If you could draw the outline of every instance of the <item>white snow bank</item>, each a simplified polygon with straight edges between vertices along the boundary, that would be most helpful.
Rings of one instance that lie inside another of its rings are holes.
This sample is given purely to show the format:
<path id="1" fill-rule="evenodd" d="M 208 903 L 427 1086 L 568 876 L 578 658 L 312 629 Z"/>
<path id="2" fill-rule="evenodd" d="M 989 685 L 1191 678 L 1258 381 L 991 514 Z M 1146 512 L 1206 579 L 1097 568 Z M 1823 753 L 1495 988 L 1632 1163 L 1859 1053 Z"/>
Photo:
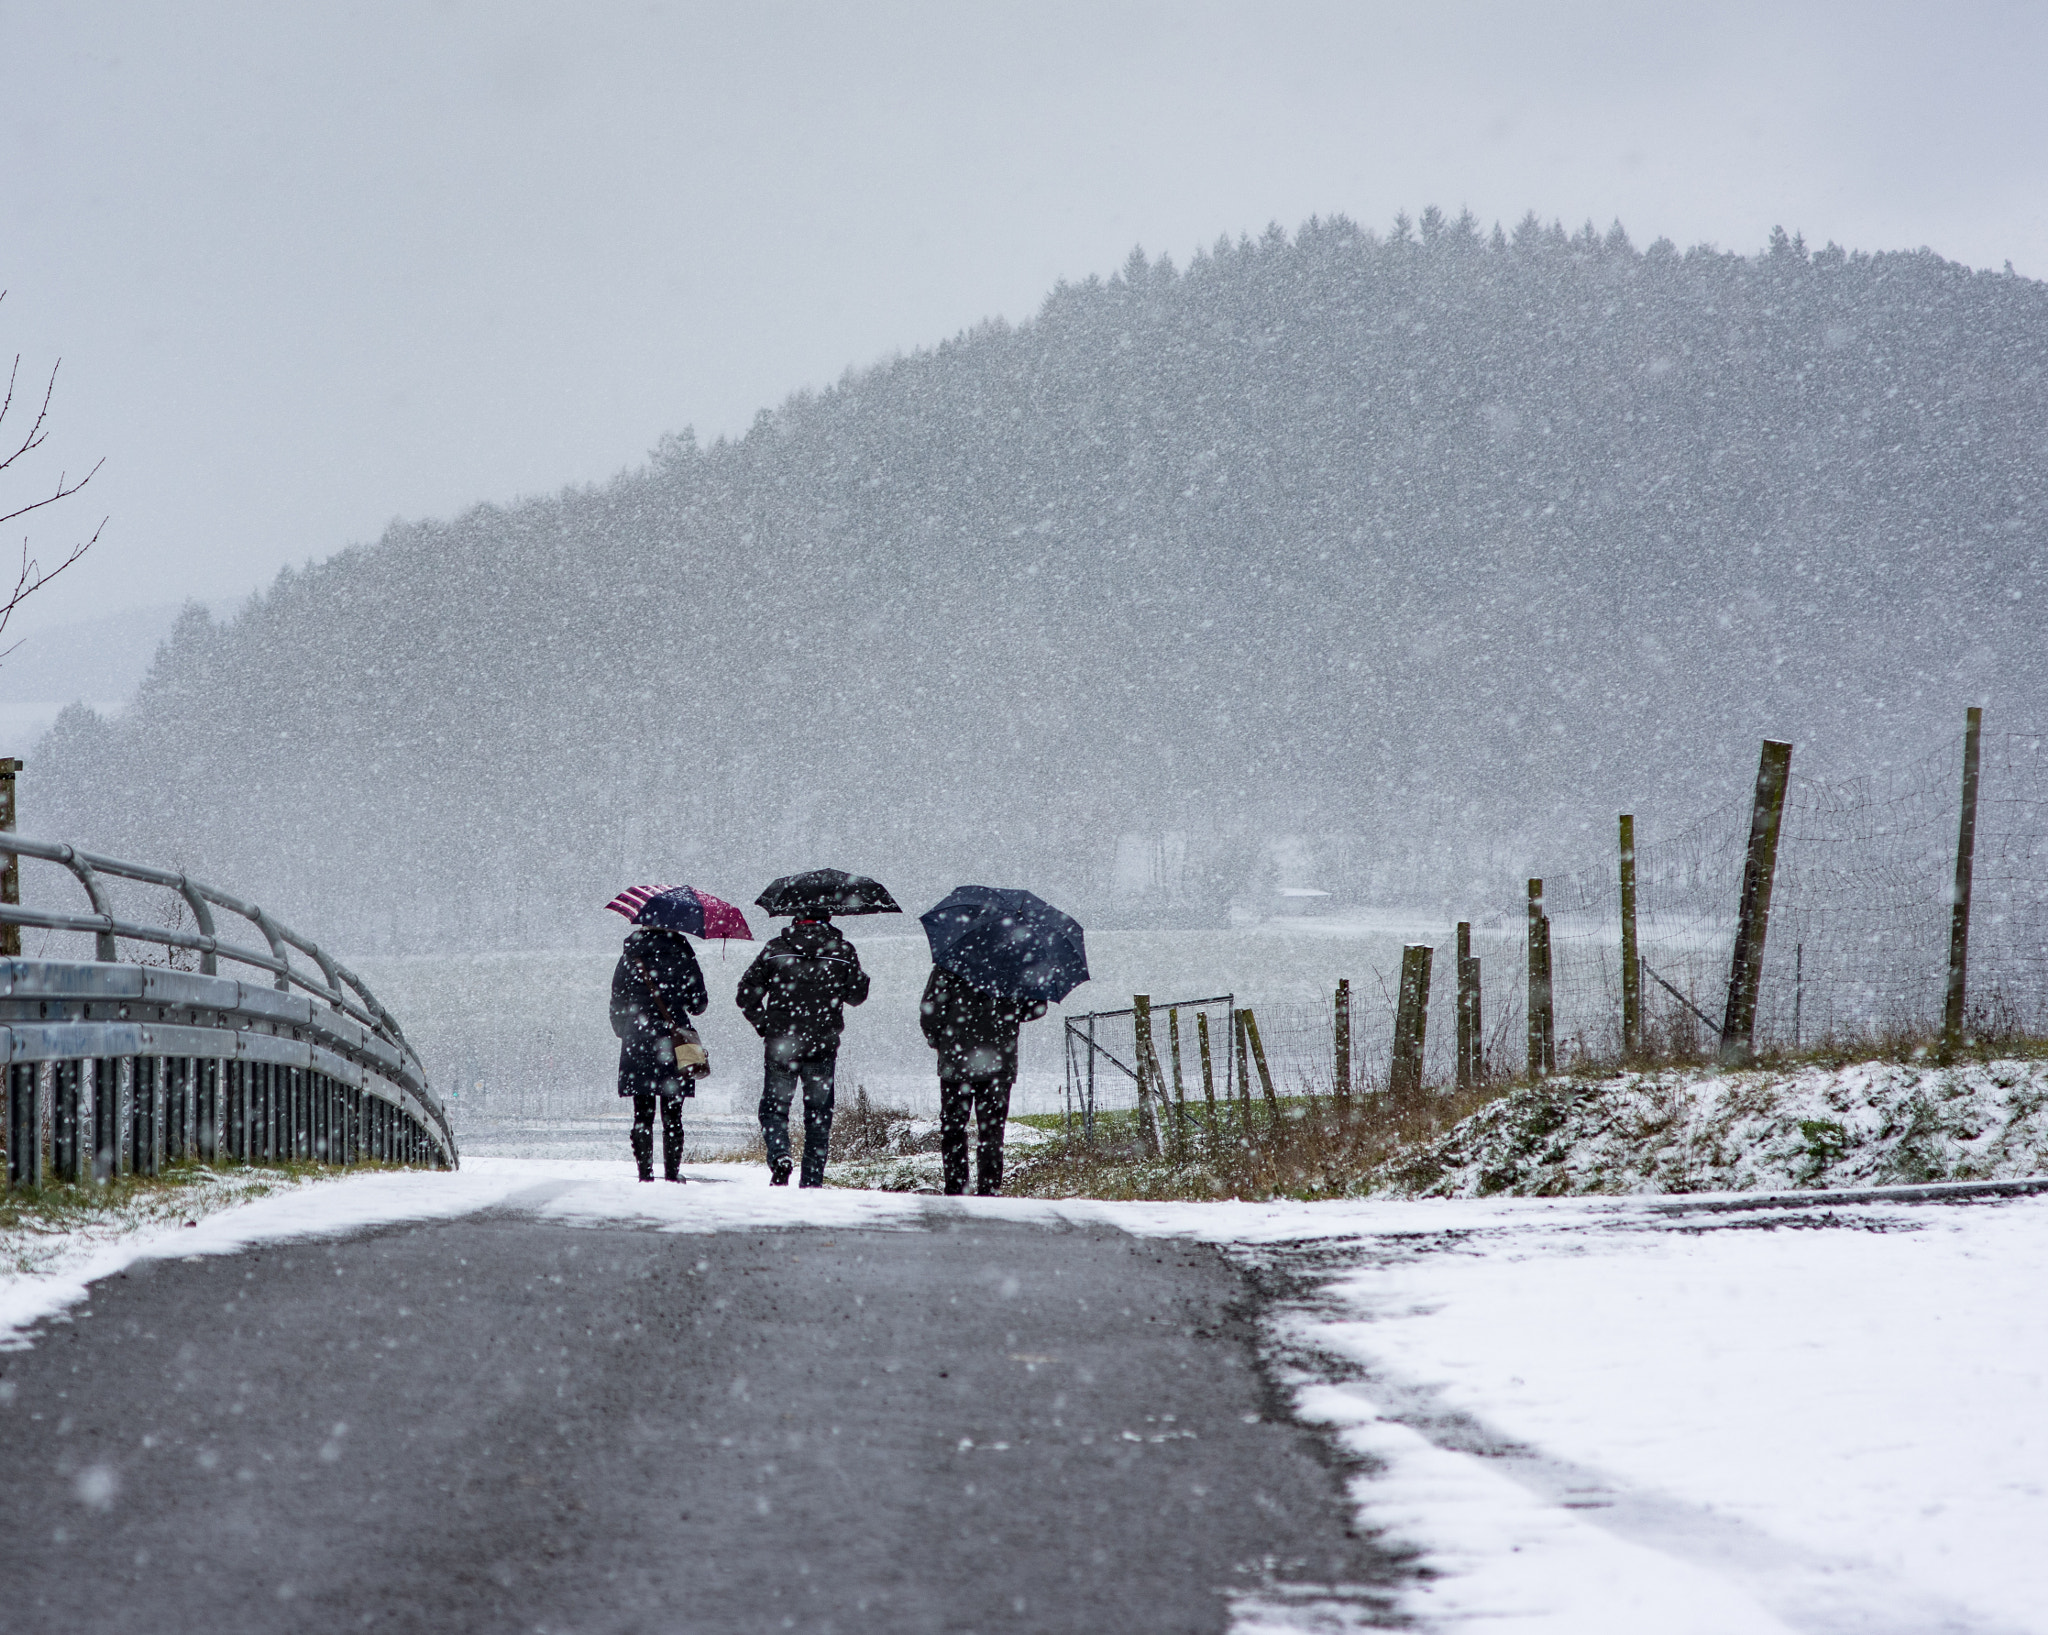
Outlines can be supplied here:
<path id="1" fill-rule="evenodd" d="M 1776 1190 L 2027 1176 L 2048 1170 L 2048 1060 L 2006 1060 L 1944 1068 L 1886 1063 L 1727 1073 L 1680 1069 L 1599 1079 L 1556 1079 L 1517 1092 L 1475 1113 L 1437 1142 L 1391 1167 L 1383 1179 L 1399 1194 L 1427 1196 Z"/>

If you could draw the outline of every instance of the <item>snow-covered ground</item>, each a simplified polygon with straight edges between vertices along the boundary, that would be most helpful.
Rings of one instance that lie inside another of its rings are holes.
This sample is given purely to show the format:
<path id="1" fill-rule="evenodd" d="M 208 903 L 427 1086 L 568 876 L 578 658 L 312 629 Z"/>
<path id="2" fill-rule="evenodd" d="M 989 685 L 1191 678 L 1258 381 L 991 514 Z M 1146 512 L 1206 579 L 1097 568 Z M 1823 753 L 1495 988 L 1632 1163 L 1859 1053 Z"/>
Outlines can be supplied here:
<path id="1" fill-rule="evenodd" d="M 2014 1059 L 1945 1067 L 1877 1062 L 1737 1072 L 1692 1069 L 1551 1080 L 1517 1092 L 1475 1113 L 1438 1141 L 1398 1161 L 1381 1180 L 1399 1192 L 1423 1196 L 1539 1195 L 1847 1187 L 2025 1176 L 2048 1171 L 2048 1060 Z"/>
<path id="2" fill-rule="evenodd" d="M 1268 1327 L 1275 1358 L 1303 1416 L 1321 1422 L 1360 1461 L 1350 1487 L 1363 1522 L 1420 1554 L 1408 1608 L 1424 1627 L 1522 1632 L 2048 1631 L 2048 1340 L 2038 1269 L 2048 1260 L 2048 1199 L 1844 1204 L 1819 1196 L 1794 1208 L 1715 1212 L 1712 1199 L 1522 1199 L 1121 1205 L 771 1189 L 753 1166 L 702 1165 L 687 1186 L 638 1185 L 625 1163 L 474 1158 L 457 1174 L 385 1174 L 307 1184 L 180 1226 L 145 1227 L 0 1283 L 0 1336 L 54 1314 L 134 1255 L 220 1254 L 260 1240 L 507 1207 L 565 1221 L 701 1233 L 785 1223 L 913 1229 L 940 1212 L 1048 1222 L 1089 1220 L 1222 1245 L 1280 1291 Z M 1239 1604 L 1241 1631 L 1341 1627 L 1347 1604 L 1252 1600 Z"/>

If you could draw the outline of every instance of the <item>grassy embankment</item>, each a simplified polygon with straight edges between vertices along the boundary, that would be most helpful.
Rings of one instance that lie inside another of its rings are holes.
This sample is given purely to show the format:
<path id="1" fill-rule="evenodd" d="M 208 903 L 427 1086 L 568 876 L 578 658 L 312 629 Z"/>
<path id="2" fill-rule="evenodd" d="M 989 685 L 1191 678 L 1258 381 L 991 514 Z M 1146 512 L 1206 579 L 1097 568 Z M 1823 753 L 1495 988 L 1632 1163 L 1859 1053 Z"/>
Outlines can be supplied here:
<path id="1" fill-rule="evenodd" d="M 1584 1062 L 1539 1083 L 1502 1077 L 1465 1093 L 1434 1084 L 1405 1099 L 1377 1091 L 1340 1101 L 1328 1094 L 1304 1094 L 1219 1108 L 1213 1128 L 1201 1108 L 1162 1120 L 1160 1156 L 1143 1137 L 1135 1112 L 1098 1115 L 1092 1140 L 1070 1133 L 1058 1115 L 1020 1119 L 1054 1134 L 1055 1143 L 1012 1155 L 1005 1192 L 1042 1197 L 1084 1196 L 1123 1199 L 1327 1199 L 1390 1190 L 1413 1194 L 1430 1191 L 1451 1171 L 1466 1122 L 1504 1102 L 1499 1118 L 1518 1116 L 1529 1129 L 1564 1130 L 1566 1108 L 1584 1108 L 1653 1083 L 1664 1090 L 1668 1116 L 1641 1122 L 1639 1143 L 1646 1157 L 1673 1141 L 1673 1125 L 1684 1123 L 1683 1101 L 1723 1077 L 1709 1060 Z M 1977 1039 L 1947 1063 L 1937 1063 L 1938 1040 L 1902 1034 L 1881 1039 L 1825 1042 L 1803 1050 L 1766 1053 L 1749 1073 L 1759 1086 L 1885 1065 L 1930 1077 L 1922 1102 L 1961 1092 L 1932 1085 L 1938 1067 L 1946 1084 L 1970 1069 L 2048 1060 L 2048 1040 L 2018 1036 Z M 1809 1148 L 1842 1130 L 1843 1149 L 1800 1176 L 1805 1184 L 1826 1184 L 1825 1170 L 1846 1157 L 1850 1124 L 1794 1118 Z M 1497 1190 L 1544 1190 L 1554 1177 L 1501 1173 Z M 1655 1173 L 1647 1163 L 1608 1169 L 1613 1176 Z"/>
<path id="2" fill-rule="evenodd" d="M 50 1182 L 39 1188 L 0 1191 L 0 1272 L 32 1272 L 50 1247 L 83 1237 L 112 1237 L 145 1227 L 193 1224 L 204 1215 L 315 1179 L 395 1166 L 365 1163 L 346 1171 L 310 1163 L 248 1164 L 229 1161 L 211 1164 L 181 1163 L 168 1166 L 157 1176 L 123 1176 L 100 1183 Z"/>

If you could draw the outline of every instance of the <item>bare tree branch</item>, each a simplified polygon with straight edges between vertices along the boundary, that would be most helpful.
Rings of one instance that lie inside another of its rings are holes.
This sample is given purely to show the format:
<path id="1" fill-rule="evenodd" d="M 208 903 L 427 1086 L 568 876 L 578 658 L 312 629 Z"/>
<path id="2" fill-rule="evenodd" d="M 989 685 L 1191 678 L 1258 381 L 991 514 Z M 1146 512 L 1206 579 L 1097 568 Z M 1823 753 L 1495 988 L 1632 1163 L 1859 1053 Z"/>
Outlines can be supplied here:
<path id="1" fill-rule="evenodd" d="M 15 587 L 0 602 L 0 634 L 4 632 L 20 604 L 83 557 L 99 539 L 107 521 L 104 517 L 92 536 L 74 545 L 63 560 L 46 572 L 30 553 L 29 541 L 24 537 L 20 566 Z M 48 435 L 48 419 L 61 358 L 52 367 L 37 411 L 22 440 L 0 459 L 0 475 L 43 444 Z M 103 457 L 77 482 L 68 482 L 68 474 L 61 471 L 51 494 L 0 513 L 0 526 L 73 496 L 86 486 L 104 463 Z M 0 397 L 0 426 L 13 409 L 21 362 L 19 353 L 13 360 L 4 397 Z M 0 651 L 0 660 L 15 650 L 18 642 Z M 0 302 L 8 292 L 0 289 Z"/>

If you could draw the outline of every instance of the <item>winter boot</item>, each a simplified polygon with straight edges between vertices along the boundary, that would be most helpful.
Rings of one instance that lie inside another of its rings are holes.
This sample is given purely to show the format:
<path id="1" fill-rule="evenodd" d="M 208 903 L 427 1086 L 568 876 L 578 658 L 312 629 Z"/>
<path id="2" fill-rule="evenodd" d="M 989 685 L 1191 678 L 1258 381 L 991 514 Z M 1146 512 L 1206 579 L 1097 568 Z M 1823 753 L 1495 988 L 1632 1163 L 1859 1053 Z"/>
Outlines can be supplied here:
<path id="1" fill-rule="evenodd" d="M 648 1182 L 652 1180 L 653 1135 L 652 1129 L 644 1129 L 636 1124 L 631 1131 L 630 1140 L 640 1182 Z"/>
<path id="2" fill-rule="evenodd" d="M 792 1172 L 792 1163 L 787 1157 L 771 1163 L 771 1186 L 787 1186 Z"/>
<path id="3" fill-rule="evenodd" d="M 672 1119 L 665 1119 L 663 1130 L 663 1157 L 664 1179 L 669 1182 L 683 1182 L 679 1172 L 686 1135 L 680 1124 L 680 1109 Z"/>

